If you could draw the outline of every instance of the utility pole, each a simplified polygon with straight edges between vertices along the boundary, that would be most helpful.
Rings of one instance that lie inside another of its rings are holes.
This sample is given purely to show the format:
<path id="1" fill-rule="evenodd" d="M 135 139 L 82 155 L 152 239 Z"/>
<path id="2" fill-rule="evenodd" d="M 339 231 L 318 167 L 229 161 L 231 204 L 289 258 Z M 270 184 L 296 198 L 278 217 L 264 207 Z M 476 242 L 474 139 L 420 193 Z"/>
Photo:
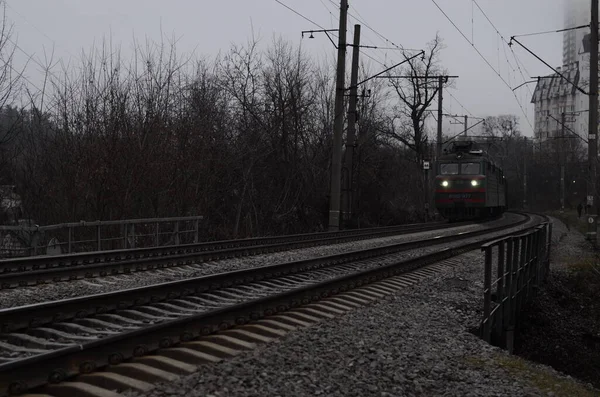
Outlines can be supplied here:
<path id="1" fill-rule="evenodd" d="M 527 159 L 528 155 L 524 156 L 524 160 L 523 185 L 524 192 L 523 201 L 523 209 L 527 210 Z M 525 142 L 525 153 L 529 152 L 528 151 L 528 141 L 527 137 L 524 138 Z"/>
<path id="2" fill-rule="evenodd" d="M 437 131 L 437 143 L 436 160 L 438 161 L 442 154 L 442 146 L 443 108 L 443 88 L 444 80 L 445 76 L 439 76 L 438 85 L 438 108 Z M 436 170 L 437 168 L 437 162 L 436 164 Z M 447 77 L 445 81 L 447 82 Z"/>
<path id="3" fill-rule="evenodd" d="M 342 139 L 344 119 L 344 95 L 345 73 L 346 39 L 347 14 L 348 8 L 348 0 L 341 0 L 340 7 L 339 33 L 338 48 L 337 73 L 336 88 L 334 129 L 333 134 L 331 186 L 330 195 L 329 228 L 330 232 L 339 230 L 340 220 L 341 179 Z"/>
<path id="4" fill-rule="evenodd" d="M 596 244 L 597 242 L 597 213 L 596 208 L 598 197 L 596 190 L 597 179 L 597 155 L 598 149 L 597 144 L 598 122 L 598 50 L 599 46 L 598 41 L 598 30 L 599 26 L 598 15 L 598 0 L 591 0 L 591 32 L 590 75 L 589 104 L 589 120 L 588 151 L 589 173 L 587 188 L 588 202 L 590 206 L 588 210 L 588 229 L 586 238 Z"/>
<path id="5" fill-rule="evenodd" d="M 560 160 L 560 174 L 561 172 L 560 179 L 561 209 L 564 213 L 565 199 L 565 173 L 564 144 L 565 130 L 566 114 L 563 112 L 561 115 L 561 136 L 559 152 Z"/>
<path id="6" fill-rule="evenodd" d="M 464 134 L 466 138 L 468 135 L 468 116 L 466 115 L 464 115 Z"/>
<path id="7" fill-rule="evenodd" d="M 353 206 L 354 181 L 355 177 L 353 170 L 353 165 L 356 130 L 357 119 L 358 81 L 359 57 L 360 51 L 360 38 L 361 26 L 357 24 L 354 27 L 353 55 L 352 58 L 351 81 L 349 97 L 348 123 L 345 155 L 344 162 L 344 167 L 346 171 L 346 178 L 344 178 L 344 189 L 342 193 L 342 208 L 345 227 L 348 227 L 351 220 L 352 220 Z"/>

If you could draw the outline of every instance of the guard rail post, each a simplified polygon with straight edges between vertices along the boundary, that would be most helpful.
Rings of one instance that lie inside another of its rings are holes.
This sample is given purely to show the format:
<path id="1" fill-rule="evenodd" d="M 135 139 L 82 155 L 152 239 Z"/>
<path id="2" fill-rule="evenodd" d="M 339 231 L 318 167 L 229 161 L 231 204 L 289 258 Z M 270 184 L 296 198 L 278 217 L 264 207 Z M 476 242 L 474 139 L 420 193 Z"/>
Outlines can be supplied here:
<path id="1" fill-rule="evenodd" d="M 485 254 L 484 286 L 484 313 L 483 336 L 485 341 L 489 343 L 491 342 L 491 318 L 490 314 L 491 310 L 491 283 L 492 261 L 492 255 L 493 245 L 483 247 Z"/>
<path id="2" fill-rule="evenodd" d="M 96 231 L 97 241 L 97 250 L 100 251 L 101 251 L 101 225 L 99 222 L 97 226 L 96 225 L 97 233 Z"/>
<path id="3" fill-rule="evenodd" d="M 503 283 L 504 275 L 505 249 L 505 240 L 501 240 L 498 245 L 497 279 L 496 284 L 496 302 L 500 307 L 498 308 L 499 312 L 496 316 L 494 338 L 496 341 L 500 341 L 502 337 L 504 326 L 504 314 L 503 310 L 505 297 L 504 288 L 504 281 Z"/>
<path id="4" fill-rule="evenodd" d="M 512 319 L 513 313 L 513 269 L 515 245 L 513 236 L 507 239 L 507 251 L 506 255 L 507 259 L 506 266 L 506 284 L 505 289 L 506 301 L 503 309 L 504 317 L 505 333 L 504 342 L 509 353 L 512 353 L 513 348 L 514 326 Z"/>
<path id="5" fill-rule="evenodd" d="M 155 246 L 158 247 L 159 245 L 159 233 L 160 227 L 159 222 L 156 222 L 155 225 Z"/>
<path id="6" fill-rule="evenodd" d="M 73 228 L 74 227 L 70 226 L 68 228 L 68 253 L 72 253 L 72 248 L 73 232 Z"/>

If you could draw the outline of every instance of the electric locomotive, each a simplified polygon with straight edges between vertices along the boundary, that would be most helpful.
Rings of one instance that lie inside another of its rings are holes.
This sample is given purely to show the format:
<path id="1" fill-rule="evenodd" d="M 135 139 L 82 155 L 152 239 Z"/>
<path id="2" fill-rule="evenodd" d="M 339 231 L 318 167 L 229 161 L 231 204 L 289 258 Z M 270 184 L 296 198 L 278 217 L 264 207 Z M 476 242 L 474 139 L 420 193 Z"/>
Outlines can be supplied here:
<path id="1" fill-rule="evenodd" d="M 436 167 L 437 175 L 435 179 L 435 206 L 441 216 L 451 221 L 486 218 L 498 216 L 506 210 L 507 204 L 507 186 L 503 171 L 488 155 L 481 150 L 474 150 L 474 142 L 470 141 L 454 142 L 452 147 L 438 161 Z"/>

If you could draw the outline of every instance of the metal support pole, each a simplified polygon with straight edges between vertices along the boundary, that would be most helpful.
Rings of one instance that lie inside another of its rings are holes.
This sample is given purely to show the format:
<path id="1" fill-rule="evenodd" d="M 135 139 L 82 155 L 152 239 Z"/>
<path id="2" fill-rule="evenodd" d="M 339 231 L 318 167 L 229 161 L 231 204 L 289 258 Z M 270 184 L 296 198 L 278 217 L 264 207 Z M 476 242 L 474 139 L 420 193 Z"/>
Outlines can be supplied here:
<path id="1" fill-rule="evenodd" d="M 97 225 L 97 250 L 100 251 L 101 251 L 101 225 Z"/>
<path id="2" fill-rule="evenodd" d="M 69 226 L 68 229 L 68 253 L 72 253 L 72 246 L 73 234 L 73 230 L 72 226 Z"/>
<path id="3" fill-rule="evenodd" d="M 429 188 L 429 173 L 427 169 L 425 169 L 424 172 L 424 177 L 425 197 L 425 222 L 429 222 L 430 219 L 429 214 L 429 205 L 430 200 L 429 195 L 430 197 Z"/>
<path id="4" fill-rule="evenodd" d="M 527 210 L 527 156 L 524 156 L 524 160 L 523 183 L 524 194 L 523 197 L 523 208 Z M 524 138 L 525 142 L 525 150 L 527 154 L 528 146 L 528 142 L 527 137 Z"/>
<path id="5" fill-rule="evenodd" d="M 597 155 L 598 149 L 597 144 L 598 122 L 598 29 L 599 25 L 598 18 L 598 0 L 591 0 L 591 40 L 590 63 L 589 113 L 588 157 L 589 167 L 589 173 L 587 191 L 589 208 L 588 211 L 588 229 L 586 238 L 596 244 L 597 240 L 597 225 L 596 221 L 597 215 L 596 206 L 598 202 L 598 196 L 596 191 L 597 177 Z"/>
<path id="6" fill-rule="evenodd" d="M 464 117 L 464 134 L 466 138 L 468 135 L 468 117 L 466 114 Z"/>
<path id="7" fill-rule="evenodd" d="M 561 211 L 564 211 L 565 203 L 565 173 L 564 144 L 565 128 L 566 116 L 564 111 L 561 116 L 561 122 L 562 126 L 561 129 L 560 152 L 560 190 L 561 194 L 560 198 L 561 202 Z"/>
<path id="8" fill-rule="evenodd" d="M 158 247 L 159 245 L 159 234 L 160 224 L 161 223 L 157 222 L 155 224 L 155 246 Z"/>
<path id="9" fill-rule="evenodd" d="M 331 186 L 330 197 L 329 226 L 329 231 L 335 231 L 339 230 L 340 218 L 340 206 L 341 174 L 342 138 L 344 119 L 343 109 L 344 105 L 345 62 L 346 50 L 346 30 L 347 20 L 348 0 L 341 0 L 340 7 L 339 34 L 338 50 L 337 71 L 334 127 L 333 136 Z"/>
<path id="10" fill-rule="evenodd" d="M 342 193 L 342 208 L 345 227 L 348 227 L 352 218 L 353 206 L 353 183 L 354 179 L 353 162 L 356 132 L 358 89 L 357 85 L 358 81 L 359 56 L 360 52 L 360 38 L 361 26 L 357 24 L 354 27 L 354 34 L 353 49 L 349 103 L 347 136 L 345 148 L 344 167 L 346 171 L 346 177 L 344 181 L 344 189 Z"/>
<path id="11" fill-rule="evenodd" d="M 443 110 L 443 92 L 444 76 L 438 76 L 438 108 L 437 131 L 437 147 L 436 156 L 438 161 L 442 154 L 442 132 Z"/>

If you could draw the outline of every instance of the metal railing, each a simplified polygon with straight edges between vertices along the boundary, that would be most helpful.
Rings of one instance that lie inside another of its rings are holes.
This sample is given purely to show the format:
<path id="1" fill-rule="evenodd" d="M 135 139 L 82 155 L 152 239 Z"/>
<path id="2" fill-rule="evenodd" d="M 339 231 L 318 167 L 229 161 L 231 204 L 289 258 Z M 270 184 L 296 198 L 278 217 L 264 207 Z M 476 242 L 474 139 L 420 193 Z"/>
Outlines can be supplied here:
<path id="1" fill-rule="evenodd" d="M 481 330 L 482 338 L 489 343 L 505 348 L 512 354 L 514 343 L 514 333 L 517 326 L 521 312 L 530 299 L 536 296 L 538 289 L 547 276 L 548 272 L 552 234 L 552 224 L 546 222 L 523 234 L 505 238 L 484 244 L 481 248 L 485 255 L 484 292 L 484 310 Z"/>
<path id="2" fill-rule="evenodd" d="M 199 242 L 200 224 L 204 216 L 191 216 L 185 217 L 134 219 L 127 220 L 79 222 L 42 226 L 0 226 L 0 230 L 5 241 L 8 233 L 13 236 L 13 240 L 19 240 L 20 245 L 14 244 L 10 245 L 4 242 L 0 248 L 0 257 L 29 256 L 110 250 L 144 247 L 151 247 L 186 244 Z"/>

